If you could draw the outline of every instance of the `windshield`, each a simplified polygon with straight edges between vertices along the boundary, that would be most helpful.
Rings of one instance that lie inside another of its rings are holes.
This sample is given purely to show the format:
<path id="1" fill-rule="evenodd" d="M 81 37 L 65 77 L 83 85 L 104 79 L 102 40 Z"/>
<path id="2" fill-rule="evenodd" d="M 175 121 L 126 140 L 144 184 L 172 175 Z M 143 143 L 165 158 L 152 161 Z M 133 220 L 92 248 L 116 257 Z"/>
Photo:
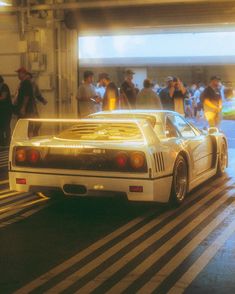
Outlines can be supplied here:
<path id="1" fill-rule="evenodd" d="M 96 122 L 92 123 L 78 123 L 70 128 L 65 130 L 55 137 L 59 139 L 74 140 L 87 140 L 104 141 L 108 140 L 113 141 L 119 141 L 121 140 L 126 141 L 130 141 L 143 140 L 143 136 L 137 124 L 131 123 L 111 123 L 109 122 L 105 123 Z"/>

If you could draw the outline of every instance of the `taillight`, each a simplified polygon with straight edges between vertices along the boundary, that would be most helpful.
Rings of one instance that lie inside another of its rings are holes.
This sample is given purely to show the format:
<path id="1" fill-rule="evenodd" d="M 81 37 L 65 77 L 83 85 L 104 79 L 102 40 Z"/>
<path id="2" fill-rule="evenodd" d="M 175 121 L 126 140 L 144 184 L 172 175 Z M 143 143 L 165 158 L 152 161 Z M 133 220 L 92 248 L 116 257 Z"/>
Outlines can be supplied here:
<path id="1" fill-rule="evenodd" d="M 18 162 L 22 163 L 26 161 L 26 150 L 24 149 L 18 149 L 16 152 L 15 158 L 16 162 Z"/>
<path id="2" fill-rule="evenodd" d="M 29 162 L 33 164 L 37 163 L 40 159 L 41 158 L 40 153 L 38 150 L 32 149 L 30 150 L 28 150 L 28 158 Z"/>
<path id="3" fill-rule="evenodd" d="M 27 148 L 20 147 L 16 149 L 15 154 L 15 160 L 16 164 L 23 165 L 33 164 L 33 165 L 38 163 L 40 161 L 41 157 L 40 153 L 37 149 L 33 149 L 27 147 Z"/>
<path id="4" fill-rule="evenodd" d="M 128 162 L 128 154 L 124 152 L 119 152 L 116 156 L 116 158 L 115 158 L 117 166 L 122 169 L 126 167 Z"/>
<path id="5" fill-rule="evenodd" d="M 143 153 L 139 152 L 135 152 L 131 153 L 130 159 L 130 163 L 131 167 L 135 169 L 139 169 L 143 167 L 145 164 L 145 155 Z"/>

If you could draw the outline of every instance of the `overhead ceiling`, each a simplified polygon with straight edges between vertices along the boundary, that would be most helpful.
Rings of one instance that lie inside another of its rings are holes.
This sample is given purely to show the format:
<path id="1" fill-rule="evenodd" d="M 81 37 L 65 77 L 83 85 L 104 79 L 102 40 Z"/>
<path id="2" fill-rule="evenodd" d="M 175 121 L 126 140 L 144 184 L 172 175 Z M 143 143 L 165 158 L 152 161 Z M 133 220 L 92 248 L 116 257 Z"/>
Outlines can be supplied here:
<path id="1" fill-rule="evenodd" d="M 81 34 L 90 34 L 102 32 L 105 33 L 116 33 L 131 30 L 135 31 L 154 30 L 162 31 L 185 30 L 189 30 L 193 32 L 194 28 L 210 29 L 233 30 L 235 29 L 235 0 L 227 0 L 223 1 L 219 0 L 159 0 L 76 0 L 78 1 L 71 0 L 13 0 L 13 7 L 0 7 L 0 11 L 15 12 L 25 12 L 28 16 L 30 12 L 57 10 L 64 12 L 64 20 L 68 28 L 78 29 Z"/>
<path id="2" fill-rule="evenodd" d="M 235 1 L 228 1 L 218 2 L 214 1 L 197 3 L 193 0 L 189 0 L 184 3 L 170 4 L 165 3 L 160 5 L 155 4 L 142 6 L 134 6 L 129 9 L 125 7 L 109 7 L 101 9 L 94 8 L 84 9 L 79 9 L 75 11 L 68 11 L 68 20 L 74 18 L 75 26 L 77 25 L 80 32 L 91 33 L 97 32 L 102 30 L 107 32 L 132 30 L 160 30 L 164 28 L 164 32 L 168 29 L 170 31 L 184 27 L 184 28 L 188 27 L 192 31 L 194 26 L 207 28 L 216 26 L 224 29 L 231 28 L 234 30 L 235 20 Z"/>
<path id="3" fill-rule="evenodd" d="M 70 0 L 57 0 L 53 1 L 47 0 L 30 0 L 26 1 L 22 0 L 6 0 L 13 3 L 11 7 L 4 7 L 0 8 L 0 11 L 9 11 L 32 10 L 65 10 L 82 9 L 104 8 L 127 7 L 137 6 L 160 5 L 172 5 L 177 4 L 184 5 L 196 3 L 206 3 L 208 4 L 230 2 L 234 4 L 234 0 L 225 0 L 227 1 L 219 0 L 76 0 L 78 1 Z"/>

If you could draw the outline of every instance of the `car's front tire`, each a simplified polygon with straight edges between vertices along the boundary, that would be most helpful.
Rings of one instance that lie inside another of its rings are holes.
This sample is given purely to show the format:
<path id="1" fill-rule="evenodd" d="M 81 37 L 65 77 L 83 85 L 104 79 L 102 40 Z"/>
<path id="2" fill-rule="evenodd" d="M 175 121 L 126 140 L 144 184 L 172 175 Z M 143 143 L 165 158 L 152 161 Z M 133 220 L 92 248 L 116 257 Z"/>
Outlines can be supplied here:
<path id="1" fill-rule="evenodd" d="M 187 193 L 188 185 L 188 170 L 187 163 L 183 156 L 179 155 L 176 160 L 175 163 L 173 171 L 173 177 L 171 191 L 170 202 L 175 206 L 179 206 L 184 200 Z"/>
<path id="2" fill-rule="evenodd" d="M 224 173 L 227 166 L 228 157 L 228 153 L 227 146 L 224 140 L 223 140 L 221 144 L 221 146 L 218 160 L 217 169 L 217 174 L 218 176 L 222 176 Z"/>

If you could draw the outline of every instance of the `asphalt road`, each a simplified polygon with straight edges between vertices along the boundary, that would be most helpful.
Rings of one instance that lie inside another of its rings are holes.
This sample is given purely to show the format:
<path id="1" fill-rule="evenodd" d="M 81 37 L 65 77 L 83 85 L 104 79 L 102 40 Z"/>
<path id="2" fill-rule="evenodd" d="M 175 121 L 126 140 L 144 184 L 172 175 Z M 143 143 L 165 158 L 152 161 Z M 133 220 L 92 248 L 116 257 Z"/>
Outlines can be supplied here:
<path id="1" fill-rule="evenodd" d="M 0 293 L 129 293 L 210 293 L 235 293 L 235 184 L 234 164 L 235 160 L 234 138 L 235 122 L 222 122 L 222 128 L 229 138 L 230 155 L 229 166 L 225 177 L 211 179 L 192 192 L 181 207 L 176 209 L 158 205 L 138 203 L 128 203 L 123 199 L 90 199 L 64 198 L 61 194 L 51 195 L 9 192 L 4 153 L 0 150 L 0 278 Z"/>

